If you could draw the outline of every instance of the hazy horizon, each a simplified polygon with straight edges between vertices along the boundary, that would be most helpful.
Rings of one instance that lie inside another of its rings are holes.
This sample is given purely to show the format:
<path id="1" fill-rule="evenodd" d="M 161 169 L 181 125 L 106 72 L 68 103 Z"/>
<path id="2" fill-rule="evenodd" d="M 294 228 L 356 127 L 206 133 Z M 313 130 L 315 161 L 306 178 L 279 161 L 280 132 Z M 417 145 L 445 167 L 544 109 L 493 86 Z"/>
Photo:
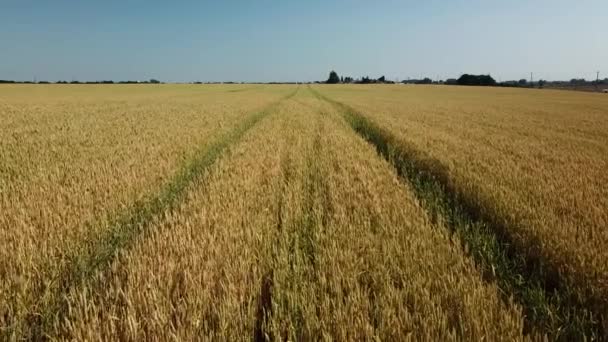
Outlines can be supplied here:
<path id="1" fill-rule="evenodd" d="M 389 80 L 428 77 L 435 79 L 455 78 L 464 73 L 490 74 L 499 81 L 527 78 L 534 72 L 534 79 L 561 80 L 573 78 L 594 79 L 598 70 L 602 79 L 608 77 L 608 46 L 605 42 L 605 15 L 608 11 L 608 2 L 600 0 L 572 2 L 547 0 L 499 2 L 458 0 L 445 4 L 438 1 L 417 2 L 407 1 L 313 1 L 297 3 L 229 1 L 218 3 L 188 1 L 175 5 L 141 1 L 93 3 L 60 0 L 51 2 L 9 0 L 0 3 L 0 40 L 4 43 L 0 59 L 0 79 L 52 81 L 143 80 L 153 78 L 168 82 L 216 81 L 255 82 L 313 81 L 326 79 L 329 71 L 334 69 L 343 76 L 376 78 L 383 75 Z"/>

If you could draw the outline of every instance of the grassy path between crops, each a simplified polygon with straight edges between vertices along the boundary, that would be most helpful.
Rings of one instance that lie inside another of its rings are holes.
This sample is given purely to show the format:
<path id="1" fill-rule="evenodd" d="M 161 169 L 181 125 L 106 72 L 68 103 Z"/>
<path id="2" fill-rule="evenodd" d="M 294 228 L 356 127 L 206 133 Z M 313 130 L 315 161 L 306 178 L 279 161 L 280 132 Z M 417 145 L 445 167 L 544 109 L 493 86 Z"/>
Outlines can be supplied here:
<path id="1" fill-rule="evenodd" d="M 406 142 L 399 140 L 387 130 L 376 124 L 364 114 L 343 103 L 331 99 L 310 88 L 317 97 L 332 104 L 354 130 L 377 149 L 378 153 L 391 163 L 403 181 L 408 182 L 432 218 L 446 227 L 461 239 L 463 247 L 474 260 L 487 282 L 496 282 L 502 290 L 505 300 L 512 297 L 523 306 L 525 314 L 525 332 L 538 331 L 543 333 L 553 340 L 580 340 L 584 338 L 595 340 L 606 334 L 598 320 L 597 314 L 590 306 L 583 304 L 592 301 L 563 282 L 558 275 L 557 270 L 551 268 L 546 259 L 514 245 L 508 228 L 503 224 L 486 216 L 480 208 L 482 205 L 468 199 L 473 197 L 458 193 L 453 189 L 447 169 L 440 163 Z"/>
<path id="2" fill-rule="evenodd" d="M 101 272 L 111 263 L 119 252 L 128 248 L 137 236 L 145 232 L 152 223 L 162 219 L 162 215 L 179 205 L 188 189 L 208 170 L 227 148 L 239 141 L 244 134 L 272 112 L 280 103 L 294 96 L 298 92 L 299 87 L 287 96 L 248 116 L 234 129 L 216 141 L 204 146 L 198 154 L 191 160 L 187 161 L 171 180 L 157 194 L 146 199 L 135 203 L 116 218 L 102 234 L 89 237 L 81 248 L 75 249 L 77 253 L 68 258 L 69 262 L 65 265 L 64 270 L 54 282 L 54 287 L 47 298 L 42 298 L 37 306 L 37 314 L 29 316 L 27 324 L 29 336 L 24 337 L 35 340 L 48 339 L 47 333 L 52 327 L 53 322 L 60 322 L 68 309 L 65 297 L 72 289 L 79 286 L 93 278 L 96 273 Z"/>

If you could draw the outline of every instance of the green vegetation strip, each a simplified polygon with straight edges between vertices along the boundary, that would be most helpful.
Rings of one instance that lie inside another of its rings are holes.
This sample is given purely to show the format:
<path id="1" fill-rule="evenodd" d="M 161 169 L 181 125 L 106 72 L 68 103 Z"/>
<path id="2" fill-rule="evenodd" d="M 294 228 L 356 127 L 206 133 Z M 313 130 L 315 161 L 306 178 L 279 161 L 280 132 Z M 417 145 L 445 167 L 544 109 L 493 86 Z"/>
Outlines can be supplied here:
<path id="1" fill-rule="evenodd" d="M 547 262 L 529 249 L 520 247 L 514 244 L 508 228 L 494 219 L 488 218 L 480 208 L 483 204 L 475 203 L 468 194 L 459 193 L 454 189 L 447 168 L 438 161 L 403 141 L 352 108 L 342 103 L 326 97 L 312 89 L 316 96 L 334 105 L 353 129 L 357 133 L 374 146 L 381 155 L 394 166 L 399 176 L 409 183 L 435 223 L 440 220 L 463 242 L 463 247 L 475 261 L 487 282 L 497 282 L 505 300 L 512 298 L 523 307 L 525 315 L 525 333 L 546 335 L 552 340 L 596 340 L 604 338 L 606 332 L 599 322 L 593 305 L 589 305 L 590 300 L 561 280 L 556 269 L 552 269 Z"/>
<path id="2" fill-rule="evenodd" d="M 262 86 L 255 86 L 251 87 L 241 88 L 235 89 L 231 89 L 226 92 L 235 93 L 247 91 L 258 89 L 262 89 L 264 87 Z"/>
<path id="3" fill-rule="evenodd" d="M 121 214 L 99 235 L 89 237 L 86 241 L 69 260 L 64 270 L 56 281 L 56 285 L 49 298 L 43 299 L 39 309 L 40 315 L 33 315 L 28 323 L 30 338 L 36 340 L 46 339 L 53 323 L 59 321 L 68 311 L 67 297 L 71 290 L 80 286 L 108 267 L 121 250 L 127 249 L 135 239 L 155 222 L 166 212 L 174 209 L 181 203 L 189 187 L 207 171 L 228 147 L 239 141 L 244 135 L 249 130 L 270 113 L 281 102 L 294 96 L 299 88 L 287 96 L 273 103 L 264 109 L 249 116 L 233 130 L 214 142 L 202 148 L 196 157 L 186 163 L 167 184 L 163 187 L 159 193 L 142 201 L 135 202 L 131 207 Z"/>

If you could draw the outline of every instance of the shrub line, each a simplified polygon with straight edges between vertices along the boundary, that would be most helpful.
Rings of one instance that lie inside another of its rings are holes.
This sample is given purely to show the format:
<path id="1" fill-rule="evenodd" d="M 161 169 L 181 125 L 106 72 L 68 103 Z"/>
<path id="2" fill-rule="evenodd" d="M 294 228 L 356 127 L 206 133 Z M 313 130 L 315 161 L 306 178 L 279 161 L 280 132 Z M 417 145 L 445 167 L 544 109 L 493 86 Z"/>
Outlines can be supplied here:
<path id="1" fill-rule="evenodd" d="M 596 340 L 605 337 L 605 332 L 598 318 L 601 314 L 596 312 L 593 299 L 587 298 L 560 277 L 559 271 L 535 249 L 516 244 L 514 238 L 506 225 L 491 217 L 482 210 L 483 203 L 476 203 L 470 194 L 458 192 L 454 187 L 446 167 L 437 160 L 397 137 L 348 105 L 329 98 L 312 89 L 316 96 L 334 105 L 354 131 L 375 147 L 379 154 L 393 166 L 402 180 L 408 183 L 433 221 L 441 223 L 460 239 L 467 254 L 473 258 L 485 281 L 494 282 L 498 285 L 505 301 L 513 299 L 522 306 L 525 314 L 524 333 L 545 335 L 552 340 L 580 340 L 585 339 Z"/>

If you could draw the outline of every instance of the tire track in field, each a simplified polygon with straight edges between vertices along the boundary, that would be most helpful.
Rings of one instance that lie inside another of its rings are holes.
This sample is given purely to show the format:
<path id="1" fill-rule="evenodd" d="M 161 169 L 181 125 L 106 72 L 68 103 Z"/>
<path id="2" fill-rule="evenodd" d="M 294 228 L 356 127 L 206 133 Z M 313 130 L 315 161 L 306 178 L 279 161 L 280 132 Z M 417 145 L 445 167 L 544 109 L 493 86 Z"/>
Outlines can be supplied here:
<path id="1" fill-rule="evenodd" d="M 293 92 L 264 108 L 248 116 L 234 129 L 210 144 L 205 146 L 174 175 L 158 193 L 144 200 L 135 202 L 109 224 L 109 228 L 94 236 L 89 236 L 75 254 L 69 257 L 68 262 L 59 276 L 54 282 L 55 286 L 51 289 L 49 298 L 42 298 L 35 308 L 36 314 L 31 314 L 26 323 L 29 336 L 22 336 L 22 339 L 45 340 L 49 338 L 47 334 L 52 328 L 53 323 L 60 321 L 69 310 L 67 296 L 74 289 L 89 281 L 99 272 L 103 272 L 112 262 L 120 251 L 128 249 L 137 236 L 146 232 L 152 223 L 162 219 L 165 212 L 175 209 L 182 201 L 185 195 L 192 184 L 198 181 L 223 153 L 227 148 L 236 143 L 251 129 L 259 122 L 275 110 L 280 103 L 293 97 L 299 90 L 299 86 Z"/>
<path id="2" fill-rule="evenodd" d="M 454 189 L 447 169 L 439 162 L 406 142 L 400 140 L 387 130 L 382 128 L 362 114 L 347 105 L 329 98 L 309 87 L 318 98 L 333 105 L 355 132 L 377 149 L 378 153 L 392 165 L 402 180 L 408 183 L 431 217 L 435 222 L 440 221 L 460 238 L 468 255 L 474 259 L 486 282 L 497 282 L 506 300 L 512 296 L 525 309 L 525 333 L 537 333 L 546 334 L 551 340 L 581 340 L 585 338 L 593 340 L 605 338 L 607 333 L 601 325 L 602 318 L 595 309 L 598 304 L 593 298 L 582 298 L 567 284 L 560 279 L 559 272 L 537 253 L 521 246 L 516 245 L 508 227 L 483 212 L 480 205 L 465 194 L 459 193 Z"/>
<path id="3" fill-rule="evenodd" d="M 259 86 L 255 86 L 243 88 L 233 89 L 227 90 L 227 92 L 232 93 L 237 93 L 242 92 L 259 89 L 263 89 L 265 87 L 261 85 Z"/>
<path id="4" fill-rule="evenodd" d="M 284 228 L 285 202 L 285 191 L 289 186 L 292 180 L 292 158 L 288 147 L 293 146 L 294 136 L 290 135 L 284 145 L 280 155 L 280 172 L 281 176 L 278 180 L 276 199 L 277 207 L 275 211 L 276 221 L 275 231 L 273 232 L 272 239 L 269 247 L 270 251 L 271 260 L 276 260 L 276 250 L 275 246 L 279 243 L 278 239 Z M 274 270 L 272 266 L 268 266 L 263 276 L 257 301 L 257 308 L 255 318 L 252 340 L 256 342 L 262 342 L 268 340 L 274 340 L 274 338 L 268 334 L 268 324 L 272 318 L 273 313 L 272 308 L 274 281 Z M 283 133 L 287 131 L 287 123 L 285 122 L 282 128 Z"/>
<path id="5" fill-rule="evenodd" d="M 298 125 L 298 129 L 285 127 L 284 131 L 291 130 L 281 156 L 281 177 L 277 195 L 277 228 L 272 242 L 270 267 L 261 284 L 253 336 L 254 341 L 270 341 L 280 339 L 312 340 L 321 338 L 310 336 L 306 328 L 306 319 L 299 308 L 303 303 L 302 291 L 318 281 L 318 239 L 320 231 L 327 222 L 332 209 L 328 193 L 325 170 L 319 163 L 318 159 L 323 153 L 322 137 L 325 132 L 321 116 L 314 118 L 314 127 L 306 128 L 303 135 L 301 126 L 307 124 L 302 118 L 285 120 L 298 120 L 297 124 L 292 122 L 287 124 Z M 294 98 L 293 102 L 304 107 L 302 102 Z M 319 115 L 315 108 L 315 116 Z"/>
<path id="6" fill-rule="evenodd" d="M 287 287 L 290 294 L 297 294 L 295 300 L 288 295 L 282 298 L 283 305 L 298 308 L 287 313 L 288 317 L 282 317 L 278 319 L 287 319 L 293 326 L 293 331 L 287 332 L 282 332 L 282 338 L 305 341 L 319 340 L 323 339 L 317 330 L 311 330 L 307 323 L 307 318 L 301 309 L 306 303 L 306 288 L 319 286 L 319 269 L 320 237 L 326 228 L 333 211 L 327 180 L 326 170 L 321 163 L 325 153 L 322 138 L 326 134 L 325 127 L 321 114 L 315 107 L 316 122 L 310 148 L 304 159 L 304 166 L 303 181 L 299 190 L 303 195 L 301 206 L 302 211 L 298 217 L 294 217 L 286 233 L 289 253 L 288 260 Z"/>
<path id="7" fill-rule="evenodd" d="M 290 224 L 290 220 L 289 216 L 290 206 L 289 191 L 292 186 L 297 183 L 298 177 L 295 163 L 291 148 L 296 145 L 295 136 L 289 129 L 289 121 L 284 119 L 282 127 L 282 132 L 289 132 L 285 138 L 283 147 L 280 153 L 280 172 L 281 176 L 278 180 L 276 199 L 276 224 L 269 247 L 270 262 L 260 284 L 260 288 L 258 300 L 258 306 L 256 314 L 252 341 L 258 342 L 273 341 L 277 339 L 272 328 L 273 315 L 276 315 L 273 309 L 273 302 L 277 302 L 277 293 L 272 293 L 280 290 L 276 288 L 277 282 L 277 277 L 281 275 L 277 267 L 281 258 L 282 237 L 286 234 Z M 294 99 L 296 103 L 300 101 Z"/>

